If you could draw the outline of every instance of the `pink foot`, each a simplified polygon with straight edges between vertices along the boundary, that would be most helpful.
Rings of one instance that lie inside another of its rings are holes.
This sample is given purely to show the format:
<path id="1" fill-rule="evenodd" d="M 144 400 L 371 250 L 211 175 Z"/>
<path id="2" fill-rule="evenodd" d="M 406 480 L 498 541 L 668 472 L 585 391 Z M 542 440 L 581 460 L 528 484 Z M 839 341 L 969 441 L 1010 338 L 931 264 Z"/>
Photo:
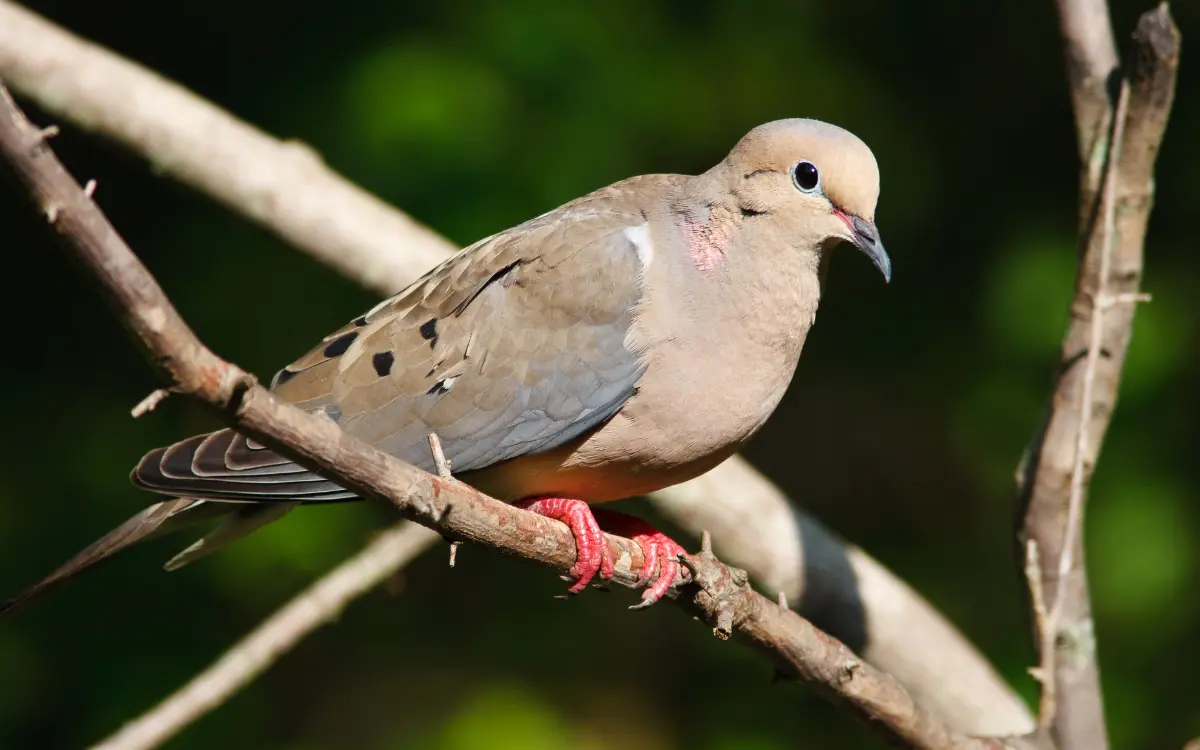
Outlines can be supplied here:
<path id="1" fill-rule="evenodd" d="M 640 545 L 645 560 L 638 581 L 639 587 L 651 583 L 642 593 L 642 602 L 630 609 L 640 609 L 650 606 L 663 597 L 674 581 L 680 569 L 678 554 L 688 555 L 683 547 L 641 519 L 613 511 L 599 510 L 594 512 L 603 522 L 604 529 L 615 534 L 628 537 Z M 685 568 L 685 579 L 691 576 Z"/>
<path id="2" fill-rule="evenodd" d="M 565 498 L 547 497 L 524 499 L 513 504 L 517 507 L 522 508 L 546 517 L 561 521 L 568 525 L 574 537 L 577 550 L 577 560 L 568 573 L 576 579 L 567 593 L 575 594 L 583 591 L 597 572 L 602 580 L 612 579 L 614 572 L 613 559 L 607 542 L 589 506 L 583 501 Z"/>

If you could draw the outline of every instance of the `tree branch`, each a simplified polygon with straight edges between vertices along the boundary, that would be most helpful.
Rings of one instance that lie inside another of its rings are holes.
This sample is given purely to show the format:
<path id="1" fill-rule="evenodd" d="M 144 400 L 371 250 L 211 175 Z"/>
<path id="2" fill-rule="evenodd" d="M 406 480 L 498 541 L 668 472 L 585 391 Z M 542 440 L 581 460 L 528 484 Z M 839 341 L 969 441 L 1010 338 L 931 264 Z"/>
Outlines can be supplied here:
<path id="1" fill-rule="evenodd" d="M 915 699 L 961 731 L 984 736 L 1020 735 L 1032 731 L 1034 723 L 1024 703 L 1015 697 L 978 651 L 946 618 L 902 580 L 857 546 L 851 546 L 803 510 L 792 505 L 779 489 L 747 462 L 730 460 L 695 480 L 654 493 L 655 506 L 686 529 L 713 529 L 715 547 L 720 556 L 749 571 L 761 590 L 780 592 L 799 613 L 824 630 L 849 643 L 865 643 L 865 648 L 856 648 L 866 661 L 897 678 Z"/>
<path id="2" fill-rule="evenodd" d="M 1078 145 L 1081 164 L 1091 172 L 1094 190 L 1099 184 L 1098 176 L 1104 161 L 1103 147 L 1106 142 L 1112 114 L 1111 84 L 1119 64 L 1107 0 L 1056 0 L 1066 59 L 1069 88 L 1078 131 Z"/>
<path id="3" fill-rule="evenodd" d="M 1165 2 L 1139 19 L 1130 64 L 1119 78 L 1115 104 L 1103 84 L 1117 64 L 1105 4 L 1102 0 L 1060 0 L 1059 7 L 1068 53 L 1068 71 L 1083 169 L 1080 188 L 1082 258 L 1048 419 L 1035 436 L 1020 478 L 1018 501 L 1024 518 L 1020 534 L 1025 552 L 1040 663 L 1036 673 L 1042 684 L 1038 734 L 1063 750 L 1093 750 L 1108 747 L 1084 559 L 1083 527 L 1086 492 L 1115 405 L 1122 369 L 1131 335 L 1135 303 L 1147 298 L 1139 292 L 1146 228 L 1153 199 L 1153 170 L 1174 95 L 1180 39 Z"/>
<path id="4" fill-rule="evenodd" d="M 238 431 L 367 498 L 390 501 L 402 515 L 447 536 L 467 540 L 566 572 L 575 561 L 575 545 L 565 525 L 490 498 L 463 484 L 425 473 L 347 434 L 331 421 L 280 401 L 251 376 L 208 350 L 195 336 L 151 276 L 92 201 L 54 156 L 44 137 L 20 112 L 6 90 L 0 85 L 0 153 L 39 208 L 104 291 L 120 321 L 139 342 L 144 353 L 162 371 L 173 391 L 196 398 Z M 734 637 L 769 657 L 783 674 L 813 686 L 899 745 L 916 748 L 999 748 L 1002 742 L 962 736 L 915 703 L 895 679 L 864 663 L 847 648 L 793 612 L 780 607 L 750 589 L 745 572 L 727 567 L 714 558 L 706 534 L 702 551 L 688 562 L 694 582 L 683 587 L 674 601 L 687 612 L 709 623 L 720 638 Z M 636 542 L 606 534 L 616 565 L 614 581 L 633 586 L 643 561 Z"/>
<path id="5" fill-rule="evenodd" d="M 377 292 L 390 295 L 445 256 L 446 242 L 439 236 L 325 166 L 315 152 L 299 142 L 277 140 L 166 79 L 57 28 L 48 35 L 45 20 L 15 4 L 5 1 L 0 9 L 0 73 L 20 90 L 23 81 L 38 80 L 39 101 L 54 113 L 70 108 L 73 120 L 86 129 L 107 134 L 119 142 L 141 144 L 140 151 L 156 168 L 280 235 L 291 244 Z M 274 200 L 281 192 L 288 196 L 286 203 Z M 339 217 L 354 215 L 354 223 Z"/>
<path id="6" fill-rule="evenodd" d="M 154 164 L 160 171 L 211 196 L 371 289 L 390 294 L 457 249 L 322 165 L 310 150 L 278 141 L 153 72 L 78 37 L 7 0 L 0 0 L 0 76 L 53 114 L 112 139 Z M 867 661 L 889 672 L 951 724 L 973 734 L 1020 734 L 1034 726 L 1027 708 L 973 645 L 924 599 L 862 551 L 847 545 L 814 518 L 794 509 L 785 494 L 737 456 L 698 480 L 651 496 L 661 513 L 697 536 L 703 527 L 714 532 L 718 553 L 750 572 L 767 590 L 781 592 L 829 632 L 854 644 Z"/>
<path id="7" fill-rule="evenodd" d="M 424 527 L 405 521 L 382 533 L 357 554 L 341 564 L 276 612 L 212 665 L 147 713 L 125 726 L 116 734 L 95 746 L 92 750 L 141 750 L 157 747 L 193 721 L 222 703 L 234 692 L 246 685 L 307 634 L 335 617 L 350 602 L 385 580 L 400 566 L 406 565 L 439 537 Z"/>

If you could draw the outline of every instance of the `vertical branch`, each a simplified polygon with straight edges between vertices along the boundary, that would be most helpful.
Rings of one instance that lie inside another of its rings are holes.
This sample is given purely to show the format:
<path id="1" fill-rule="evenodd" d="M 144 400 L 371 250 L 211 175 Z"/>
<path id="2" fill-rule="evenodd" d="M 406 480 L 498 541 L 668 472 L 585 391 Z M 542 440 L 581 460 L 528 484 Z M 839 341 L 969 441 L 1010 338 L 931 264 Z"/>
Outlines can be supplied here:
<path id="1" fill-rule="evenodd" d="M 1080 161 L 1085 170 L 1084 182 L 1090 184 L 1089 194 L 1093 195 L 1099 184 L 1099 176 L 1104 160 L 1104 145 L 1110 125 L 1112 112 L 1111 81 L 1119 66 L 1116 44 L 1110 20 L 1107 0 L 1055 0 L 1063 38 L 1068 80 L 1077 129 Z"/>
<path id="2" fill-rule="evenodd" d="M 1153 169 L 1173 100 L 1180 37 L 1165 3 L 1140 17 L 1128 64 L 1119 72 L 1104 0 L 1058 0 L 1082 167 L 1080 193 L 1081 259 L 1057 379 L 1047 419 L 1035 437 L 1020 481 L 1018 503 L 1023 515 L 1021 533 L 1033 605 L 1040 664 L 1035 673 L 1043 684 L 1039 728 L 1042 739 L 1064 750 L 1106 748 L 1107 742 L 1084 555 L 1083 528 L 1087 489 L 1116 402 L 1119 383 L 1131 335 L 1135 303 L 1148 298 L 1139 292 L 1146 229 L 1153 198 Z"/>

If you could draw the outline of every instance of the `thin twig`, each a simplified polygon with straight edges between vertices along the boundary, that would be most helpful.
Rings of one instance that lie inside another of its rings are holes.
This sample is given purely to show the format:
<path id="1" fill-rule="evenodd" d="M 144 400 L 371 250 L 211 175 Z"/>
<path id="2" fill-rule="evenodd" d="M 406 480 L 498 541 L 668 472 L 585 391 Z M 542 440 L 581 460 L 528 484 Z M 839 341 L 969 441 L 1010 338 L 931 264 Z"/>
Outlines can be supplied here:
<path id="1" fill-rule="evenodd" d="M 1026 541 L 1025 566 L 1024 572 L 1029 591 L 1036 633 L 1041 640 L 1040 653 L 1050 653 L 1053 649 L 1053 630 L 1047 623 L 1049 614 L 1042 585 L 1040 556 L 1036 541 L 1031 539 Z M 1027 671 L 1041 684 L 1041 693 L 1039 705 L 1039 720 L 1052 722 L 1055 711 L 1055 695 L 1054 660 L 1043 660 L 1041 666 L 1031 667 Z"/>
<path id="2" fill-rule="evenodd" d="M 274 139 L 164 77 L 70 33 L 14 2 L 0 0 L 0 78 L 56 116 L 113 140 L 155 165 L 157 172 L 188 184 L 369 288 L 389 295 L 456 250 L 452 244 L 419 228 L 406 215 L 346 181 L 299 145 Z M 847 544 L 816 519 L 793 505 L 777 486 L 737 456 L 700 478 L 649 496 L 661 514 L 694 535 L 705 524 L 716 533 L 722 557 L 747 570 L 767 589 L 786 591 L 803 614 L 818 618 L 828 632 L 861 645 L 862 657 L 894 675 L 921 701 L 958 728 L 977 734 L 1018 734 L 1034 726 L 1027 708 L 978 650 L 924 598 L 861 549 Z M 298 160 L 305 165 L 302 179 L 294 179 Z M 914 651 L 927 656 L 913 660 Z"/>
<path id="3" fill-rule="evenodd" d="M 1148 293 L 1123 293 L 1121 294 L 1105 296 L 1100 298 L 1098 305 L 1101 309 L 1106 310 L 1116 306 L 1128 304 L 1147 303 L 1152 301 L 1152 295 Z"/>
<path id="4" fill-rule="evenodd" d="M 1071 478 L 1070 493 L 1064 539 L 1059 558 L 1058 575 L 1064 579 L 1071 571 L 1077 539 L 1081 533 L 1087 456 L 1090 444 L 1090 432 L 1097 365 L 1099 361 L 1104 329 L 1103 315 L 1109 280 L 1113 237 L 1115 230 L 1115 199 L 1117 188 L 1117 171 L 1124 135 L 1124 122 L 1127 112 L 1129 89 L 1123 82 L 1116 109 L 1108 161 L 1105 171 L 1103 193 L 1103 224 L 1097 285 L 1097 293 L 1092 295 L 1091 324 L 1079 409 L 1079 426 Z M 1062 610 L 1063 588 L 1059 586 L 1050 613 L 1047 624 L 1052 631 L 1057 629 Z"/>
<path id="5" fill-rule="evenodd" d="M 158 388 L 150 393 L 131 410 L 131 416 L 136 419 L 152 411 L 164 400 L 171 394 L 168 388 Z M 90 198 L 91 196 L 85 189 L 85 194 Z"/>
<path id="6" fill-rule="evenodd" d="M 445 455 L 440 440 L 436 432 L 431 432 L 428 437 L 428 440 L 435 463 L 437 474 L 443 479 L 448 480 L 452 479 L 452 474 L 450 462 Z"/>

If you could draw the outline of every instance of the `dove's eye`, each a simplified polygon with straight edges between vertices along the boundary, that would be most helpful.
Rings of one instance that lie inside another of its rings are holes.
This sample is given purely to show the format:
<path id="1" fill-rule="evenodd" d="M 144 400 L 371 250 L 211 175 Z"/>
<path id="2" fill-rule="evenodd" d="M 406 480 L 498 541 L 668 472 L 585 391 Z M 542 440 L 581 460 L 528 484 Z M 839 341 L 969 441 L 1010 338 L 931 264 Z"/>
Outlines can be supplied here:
<path id="1" fill-rule="evenodd" d="M 820 175 L 818 169 L 811 162 L 805 161 L 800 161 L 795 166 L 792 171 L 793 180 L 799 189 L 804 192 L 815 192 L 819 189 L 820 183 Z"/>

